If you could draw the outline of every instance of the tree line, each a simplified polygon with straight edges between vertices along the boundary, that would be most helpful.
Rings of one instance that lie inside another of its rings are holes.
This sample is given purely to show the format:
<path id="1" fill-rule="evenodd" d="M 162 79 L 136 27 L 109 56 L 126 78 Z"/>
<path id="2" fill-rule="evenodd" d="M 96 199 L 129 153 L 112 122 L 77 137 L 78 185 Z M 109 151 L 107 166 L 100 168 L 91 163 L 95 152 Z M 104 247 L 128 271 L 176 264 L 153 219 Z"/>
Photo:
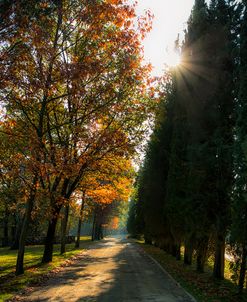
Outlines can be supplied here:
<path id="1" fill-rule="evenodd" d="M 145 242 L 156 245 L 181 260 L 181 247 L 184 246 L 183 262 L 189 266 L 195 261 L 198 272 L 203 272 L 208 257 L 213 256 L 214 261 L 213 276 L 223 280 L 226 248 L 234 257 L 234 269 L 240 292 L 242 292 L 245 284 L 247 248 L 247 201 L 246 197 L 247 171 L 247 60 L 247 1 L 210 0 L 210 4 L 203 0 L 196 0 L 189 19 L 183 42 L 176 46 L 181 53 L 181 64 L 167 73 L 165 82 L 160 89 L 160 110 L 156 117 L 154 129 L 146 149 L 145 159 L 140 169 L 129 215 L 128 226 L 129 232 L 135 235 L 144 234 Z"/>
<path id="2" fill-rule="evenodd" d="M 143 64 L 141 41 L 150 29 L 152 16 L 148 13 L 136 21 L 135 6 L 121 0 L 68 0 L 10 1 L 6 0 L 0 2 L 0 138 L 0 198 L 1 220 L 4 226 L 4 237 L 8 238 L 8 219 L 14 220 L 18 252 L 16 275 L 22 274 L 26 240 L 33 222 L 42 223 L 47 232 L 42 263 L 52 262 L 53 247 L 58 221 L 61 221 L 61 253 L 65 252 L 66 238 L 69 212 L 76 208 L 79 215 L 77 247 L 79 243 L 81 220 L 86 206 L 93 217 L 93 239 L 99 239 L 102 235 L 102 225 L 107 222 L 109 217 L 118 212 L 120 201 L 128 199 L 133 175 L 131 160 L 135 153 L 136 148 L 146 131 L 145 122 L 151 113 L 154 105 L 149 92 L 149 76 L 150 66 Z"/>

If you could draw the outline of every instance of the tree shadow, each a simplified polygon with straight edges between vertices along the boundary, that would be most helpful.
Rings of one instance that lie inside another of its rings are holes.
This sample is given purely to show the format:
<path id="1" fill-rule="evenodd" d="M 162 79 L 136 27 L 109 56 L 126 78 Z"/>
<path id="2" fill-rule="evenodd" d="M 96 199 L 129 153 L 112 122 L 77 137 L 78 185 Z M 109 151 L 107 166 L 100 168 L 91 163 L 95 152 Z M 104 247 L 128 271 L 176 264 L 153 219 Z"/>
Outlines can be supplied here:
<path id="1" fill-rule="evenodd" d="M 86 254 L 81 256 L 78 260 L 49 280 L 40 287 L 29 296 L 25 296 L 24 301 L 53 301 L 62 302 L 66 301 L 85 302 L 123 302 L 147 301 L 166 302 L 190 302 L 192 301 L 181 288 L 162 271 L 149 257 L 144 254 L 140 248 L 135 245 L 129 243 L 127 240 L 117 241 L 113 239 L 106 239 L 90 248 L 96 250 L 97 257 L 90 255 L 90 251 Z M 109 257 L 104 255 L 106 246 L 116 248 L 116 253 Z M 45 296 L 47 291 L 49 291 L 49 297 Z M 102 249 L 102 257 L 100 254 Z M 104 272 L 101 271 L 102 267 Z"/>

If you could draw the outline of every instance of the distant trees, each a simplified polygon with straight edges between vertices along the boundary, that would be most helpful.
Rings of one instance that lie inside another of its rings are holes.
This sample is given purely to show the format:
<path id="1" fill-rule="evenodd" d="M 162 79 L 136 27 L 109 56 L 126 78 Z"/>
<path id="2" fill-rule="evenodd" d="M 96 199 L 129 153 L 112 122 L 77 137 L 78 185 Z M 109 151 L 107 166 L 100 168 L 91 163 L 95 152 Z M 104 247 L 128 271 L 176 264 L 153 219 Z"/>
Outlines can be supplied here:
<path id="1" fill-rule="evenodd" d="M 143 233 L 147 242 L 155 244 L 180 259 L 180 245 L 184 244 L 184 264 L 191 264 L 193 260 L 192 255 L 196 255 L 197 270 L 203 273 L 205 263 L 209 255 L 214 255 L 214 265 L 213 276 L 220 279 L 224 278 L 225 248 L 226 242 L 238 247 L 238 257 L 242 257 L 239 268 L 239 287 L 241 292 L 244 284 L 246 267 L 246 207 L 246 142 L 245 115 L 246 99 L 246 3 L 238 4 L 233 1 L 216 0 L 207 5 L 204 0 L 196 0 L 188 24 L 181 50 L 182 64 L 170 71 L 172 85 L 169 81 L 167 92 L 163 90 L 165 97 L 161 97 L 161 109 L 146 151 L 146 155 L 137 180 L 137 199 L 130 213 L 130 224 L 135 225 L 135 216 L 139 208 L 143 221 Z"/>

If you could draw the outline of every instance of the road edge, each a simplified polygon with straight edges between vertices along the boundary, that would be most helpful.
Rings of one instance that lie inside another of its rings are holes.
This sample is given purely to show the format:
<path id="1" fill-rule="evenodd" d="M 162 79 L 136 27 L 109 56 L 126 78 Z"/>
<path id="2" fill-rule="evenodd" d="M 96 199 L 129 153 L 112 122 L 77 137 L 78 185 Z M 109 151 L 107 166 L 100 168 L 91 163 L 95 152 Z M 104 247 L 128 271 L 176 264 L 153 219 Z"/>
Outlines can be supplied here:
<path id="1" fill-rule="evenodd" d="M 172 277 L 170 273 L 168 273 L 160 263 L 150 255 L 142 248 L 143 251 L 148 257 L 149 258 L 162 270 L 162 272 L 166 274 L 172 281 L 176 283 L 178 287 L 182 288 L 187 295 L 189 296 L 192 301 L 193 302 L 198 302 L 195 298 L 195 297 L 190 294 L 174 277 Z M 139 244 L 138 246 L 140 247 Z"/>

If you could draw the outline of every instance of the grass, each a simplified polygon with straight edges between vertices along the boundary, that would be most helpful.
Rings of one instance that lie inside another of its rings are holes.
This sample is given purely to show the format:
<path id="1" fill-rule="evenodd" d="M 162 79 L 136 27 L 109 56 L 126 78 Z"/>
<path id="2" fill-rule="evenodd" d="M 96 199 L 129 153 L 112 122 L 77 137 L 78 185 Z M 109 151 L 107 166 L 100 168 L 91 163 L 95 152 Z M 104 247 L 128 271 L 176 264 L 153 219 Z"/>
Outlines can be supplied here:
<path id="1" fill-rule="evenodd" d="M 178 261 L 173 257 L 162 250 L 156 247 L 149 245 L 147 245 L 140 241 L 137 241 L 149 255 L 153 257 L 156 261 L 160 263 L 163 268 L 193 296 L 194 296 L 197 301 L 202 302 L 228 302 L 247 301 L 246 295 L 239 297 L 237 294 L 237 288 L 230 278 L 231 274 L 229 267 L 229 263 L 230 262 L 226 261 L 226 271 L 225 275 L 226 279 L 221 281 L 217 280 L 212 277 L 212 259 L 210 259 L 207 265 L 204 273 L 200 273 L 196 272 L 195 265 L 189 266 L 183 264 L 183 261 Z"/>
<path id="2" fill-rule="evenodd" d="M 8 248 L 0 248 L 0 301 L 4 301 L 11 298 L 14 295 L 20 290 L 23 289 L 31 283 L 38 282 L 44 275 L 48 273 L 52 270 L 62 265 L 70 258 L 79 254 L 85 247 L 89 246 L 91 237 L 85 237 L 81 237 L 81 242 L 79 250 L 74 248 L 75 243 L 66 245 L 66 253 L 60 256 L 60 245 L 58 244 L 54 245 L 53 262 L 46 264 L 41 265 L 41 261 L 44 247 L 39 245 L 33 246 L 27 246 L 25 250 L 24 264 L 25 272 L 22 276 L 15 276 L 14 272 L 15 268 L 16 261 L 17 255 L 17 251 L 13 251 Z"/>

